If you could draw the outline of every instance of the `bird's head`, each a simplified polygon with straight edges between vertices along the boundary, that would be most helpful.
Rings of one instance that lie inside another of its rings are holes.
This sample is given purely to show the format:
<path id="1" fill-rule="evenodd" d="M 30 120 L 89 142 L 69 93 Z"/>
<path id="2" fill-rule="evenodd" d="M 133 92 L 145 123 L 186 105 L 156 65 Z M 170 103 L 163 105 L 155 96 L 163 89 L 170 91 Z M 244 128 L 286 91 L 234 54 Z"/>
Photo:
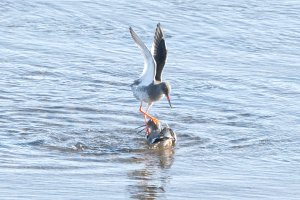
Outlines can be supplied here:
<path id="1" fill-rule="evenodd" d="M 163 93 L 166 97 L 170 106 L 171 109 L 172 107 L 170 99 L 171 87 L 171 85 L 167 82 L 162 82 L 162 85 L 161 85 Z"/>

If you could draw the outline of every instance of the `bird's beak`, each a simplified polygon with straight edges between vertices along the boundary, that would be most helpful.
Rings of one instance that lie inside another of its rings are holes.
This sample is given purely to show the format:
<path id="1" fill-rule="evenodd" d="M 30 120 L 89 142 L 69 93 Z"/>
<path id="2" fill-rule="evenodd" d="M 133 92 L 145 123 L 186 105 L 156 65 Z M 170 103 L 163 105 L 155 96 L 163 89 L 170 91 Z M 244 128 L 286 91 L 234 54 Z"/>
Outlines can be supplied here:
<path id="1" fill-rule="evenodd" d="M 167 99 L 170 107 L 171 109 L 172 107 L 170 99 L 170 96 L 166 96 Z"/>

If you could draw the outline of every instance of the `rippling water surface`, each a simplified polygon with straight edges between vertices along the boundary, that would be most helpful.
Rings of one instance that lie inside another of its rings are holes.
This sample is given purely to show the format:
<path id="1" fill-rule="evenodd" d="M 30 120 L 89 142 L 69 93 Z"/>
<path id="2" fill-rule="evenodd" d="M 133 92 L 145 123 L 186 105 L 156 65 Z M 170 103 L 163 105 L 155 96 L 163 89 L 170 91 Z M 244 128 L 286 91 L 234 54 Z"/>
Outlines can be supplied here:
<path id="1" fill-rule="evenodd" d="M 300 195 L 300 50 L 300 1 L 224 1 L 220 0 L 206 1 L 181 1 L 171 0 L 167 2 L 145 1 L 99 1 L 1 0 L 0 8 L 0 199 L 189 199 L 298 199 Z M 138 111 L 139 103 L 134 99 L 129 86 L 141 73 L 143 66 L 142 56 L 129 34 L 128 27 L 132 26 L 146 44 L 151 45 L 155 28 L 160 21 L 165 31 L 169 52 L 164 78 L 172 83 L 171 97 L 174 109 L 169 109 L 165 98 L 151 108 L 151 113 L 166 122 L 177 132 L 178 143 L 173 150 L 161 151 L 149 149 L 144 140 L 144 133 L 137 133 L 135 128 L 143 124 L 143 119 Z"/>

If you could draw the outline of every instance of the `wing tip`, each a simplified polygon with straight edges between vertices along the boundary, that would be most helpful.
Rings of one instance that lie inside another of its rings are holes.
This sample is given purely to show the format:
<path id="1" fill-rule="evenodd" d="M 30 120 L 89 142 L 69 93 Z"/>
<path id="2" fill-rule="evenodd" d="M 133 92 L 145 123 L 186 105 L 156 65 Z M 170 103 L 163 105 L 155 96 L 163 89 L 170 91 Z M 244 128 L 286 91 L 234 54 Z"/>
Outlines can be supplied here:
<path id="1" fill-rule="evenodd" d="M 129 30 L 131 35 L 133 39 L 136 43 L 142 43 L 139 38 L 138 36 L 132 28 L 133 27 L 129 27 Z"/>
<path id="2" fill-rule="evenodd" d="M 160 38 L 164 38 L 164 35 L 160 22 L 157 24 L 156 32 L 155 30 L 155 36 L 154 37 Z"/>
<path id="3" fill-rule="evenodd" d="M 129 30 L 131 34 L 134 32 L 131 26 L 129 26 Z"/>

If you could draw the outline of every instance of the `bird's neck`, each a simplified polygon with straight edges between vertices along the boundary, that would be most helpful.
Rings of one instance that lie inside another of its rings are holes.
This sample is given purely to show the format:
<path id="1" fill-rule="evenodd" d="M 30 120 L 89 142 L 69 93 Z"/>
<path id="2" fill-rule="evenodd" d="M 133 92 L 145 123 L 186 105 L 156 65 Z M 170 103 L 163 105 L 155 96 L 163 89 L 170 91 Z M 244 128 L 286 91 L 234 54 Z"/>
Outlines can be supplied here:
<path id="1" fill-rule="evenodd" d="M 163 94 L 162 85 L 162 83 L 158 83 L 160 84 L 153 84 L 153 86 L 149 88 L 148 92 L 151 97 L 153 97 L 153 99 L 157 100 L 161 98 Z"/>
<path id="2" fill-rule="evenodd" d="M 159 94 L 162 95 L 163 93 L 162 87 L 164 83 L 162 82 L 157 83 L 159 84 L 155 84 L 157 85 L 157 89 Z"/>

